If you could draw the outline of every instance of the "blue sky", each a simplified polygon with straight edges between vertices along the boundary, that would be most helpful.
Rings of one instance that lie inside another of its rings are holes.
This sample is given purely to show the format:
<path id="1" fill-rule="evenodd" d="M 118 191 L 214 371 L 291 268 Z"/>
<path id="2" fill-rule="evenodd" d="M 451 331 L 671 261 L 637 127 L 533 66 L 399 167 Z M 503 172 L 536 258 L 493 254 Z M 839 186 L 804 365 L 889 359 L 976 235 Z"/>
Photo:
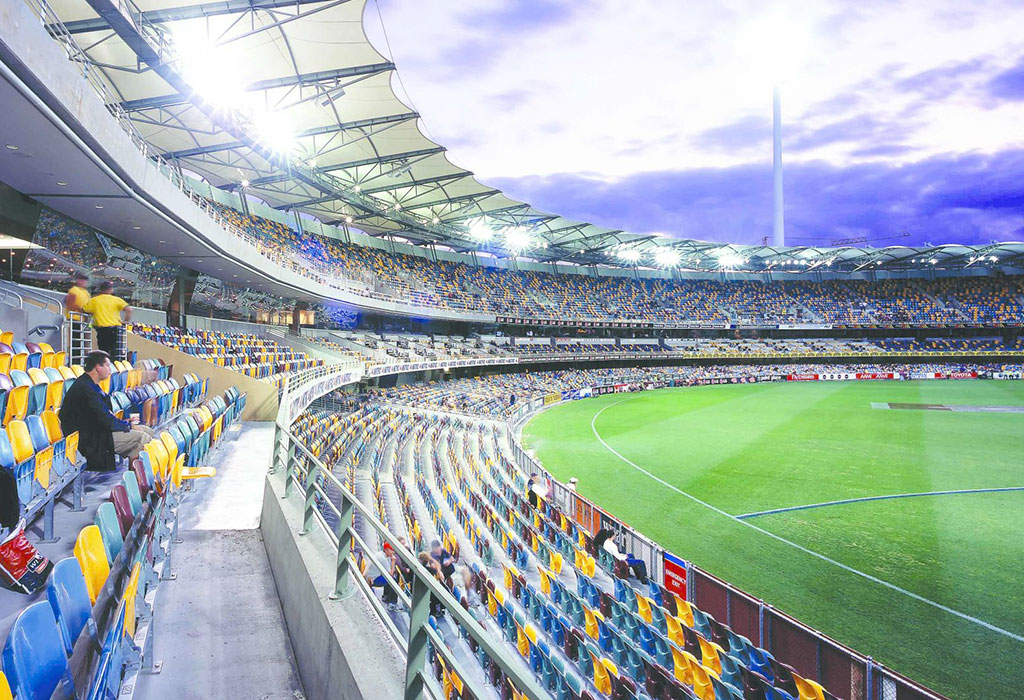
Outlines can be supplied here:
<path id="1" fill-rule="evenodd" d="M 565 0 L 433 0 L 425 3 L 379 0 L 391 51 L 382 45 L 376 4 L 370 0 L 365 20 L 372 39 L 397 62 L 402 81 L 394 87 L 422 113 L 428 135 L 449 148 L 450 158 L 485 182 L 548 211 L 628 231 L 754 244 L 771 232 L 771 85 L 778 80 L 783 90 L 787 239 L 792 244 L 828 244 L 831 240 L 862 236 L 902 244 L 1024 240 L 1024 9 L 1021 2 L 861 1 L 683 3 L 664 0 Z"/>

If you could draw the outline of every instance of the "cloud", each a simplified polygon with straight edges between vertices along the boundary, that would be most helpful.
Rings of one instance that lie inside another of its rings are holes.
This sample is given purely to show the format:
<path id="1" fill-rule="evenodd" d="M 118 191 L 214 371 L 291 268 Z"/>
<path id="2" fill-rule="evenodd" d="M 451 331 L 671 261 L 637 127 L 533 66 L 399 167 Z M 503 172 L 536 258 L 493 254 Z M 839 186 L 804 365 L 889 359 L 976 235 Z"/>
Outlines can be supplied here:
<path id="1" fill-rule="evenodd" d="M 517 0 L 505 1 L 499 6 L 474 11 L 462 18 L 463 23 L 479 28 L 482 32 L 490 34 L 496 32 L 506 35 L 542 30 L 567 21 L 586 4 L 561 2 L 556 0 L 533 0 L 529 2 L 521 2 Z"/>
<path id="2" fill-rule="evenodd" d="M 979 243 L 1016 238 L 1024 224 L 1024 194 L 1017 183 L 1024 181 L 1024 149 L 989 156 L 975 155 L 934 157 L 917 163 L 901 165 L 873 162 L 841 167 L 821 162 L 800 163 L 786 168 L 785 210 L 788 241 L 793 244 L 826 245 L 833 239 L 862 236 L 879 241 L 909 231 L 905 244 Z M 542 209 L 553 210 L 565 216 L 635 233 L 664 232 L 677 237 L 752 244 L 771 234 L 771 170 L 769 165 L 743 165 L 727 168 L 642 173 L 612 182 L 575 174 L 509 179 L 491 179 L 489 183 Z"/>
<path id="3" fill-rule="evenodd" d="M 996 75 L 987 83 L 987 88 L 990 95 L 997 98 L 1007 100 L 1024 100 L 1024 57 L 1022 57 L 1015 66 Z"/>
<path id="4" fill-rule="evenodd" d="M 766 116 L 750 116 L 732 123 L 700 132 L 693 137 L 694 144 L 705 149 L 711 149 L 732 150 L 754 148 L 763 146 L 770 142 L 772 130 L 771 120 Z"/>
<path id="5" fill-rule="evenodd" d="M 948 98 L 971 83 L 971 79 L 985 72 L 988 62 L 986 56 L 967 61 L 950 63 L 934 68 L 919 72 L 895 82 L 895 88 L 903 92 L 911 92 L 929 100 L 942 100 Z"/>
<path id="6" fill-rule="evenodd" d="M 795 134 L 784 134 L 786 150 L 794 152 L 806 151 L 828 145 L 839 143 L 864 142 L 868 144 L 875 144 L 880 141 L 889 143 L 898 142 L 911 134 L 911 125 L 906 122 L 884 121 L 870 114 L 861 114 L 856 116 L 830 123 L 815 129 L 802 129 L 798 127 Z"/>

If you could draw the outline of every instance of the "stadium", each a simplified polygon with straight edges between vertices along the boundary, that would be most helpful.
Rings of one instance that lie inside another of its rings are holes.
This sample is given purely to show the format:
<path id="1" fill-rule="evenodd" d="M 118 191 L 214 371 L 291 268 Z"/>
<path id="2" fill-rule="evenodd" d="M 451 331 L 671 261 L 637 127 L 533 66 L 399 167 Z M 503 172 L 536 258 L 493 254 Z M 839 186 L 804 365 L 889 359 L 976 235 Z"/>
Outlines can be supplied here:
<path id="1" fill-rule="evenodd" d="M 1024 556 L 1024 243 L 1007 240 L 881 245 L 868 235 L 785 244 L 778 89 L 775 94 L 770 235 L 744 244 L 615 228 L 531 205 L 459 166 L 408 99 L 388 42 L 369 38 L 381 9 L 365 0 L 0 0 L 0 597 L 0 699 L 327 698 L 485 700 L 916 700 L 1020 698 L 1024 680 L 1024 589 L 1017 569 Z M 1019 188 L 995 206 L 1020 213 Z"/>

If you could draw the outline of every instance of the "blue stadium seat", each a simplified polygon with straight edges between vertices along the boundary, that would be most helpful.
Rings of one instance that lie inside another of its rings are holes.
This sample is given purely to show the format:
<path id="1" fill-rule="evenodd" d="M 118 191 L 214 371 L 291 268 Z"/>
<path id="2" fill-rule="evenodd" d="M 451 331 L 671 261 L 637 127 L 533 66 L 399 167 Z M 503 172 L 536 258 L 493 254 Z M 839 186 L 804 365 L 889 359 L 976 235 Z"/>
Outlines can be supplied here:
<path id="1" fill-rule="evenodd" d="M 56 697 L 71 699 L 74 695 L 74 686 L 71 678 L 64 644 L 53 609 L 48 601 L 39 601 L 29 606 L 19 614 L 11 628 L 2 655 L 4 671 L 18 700 L 50 700 L 56 691 Z"/>

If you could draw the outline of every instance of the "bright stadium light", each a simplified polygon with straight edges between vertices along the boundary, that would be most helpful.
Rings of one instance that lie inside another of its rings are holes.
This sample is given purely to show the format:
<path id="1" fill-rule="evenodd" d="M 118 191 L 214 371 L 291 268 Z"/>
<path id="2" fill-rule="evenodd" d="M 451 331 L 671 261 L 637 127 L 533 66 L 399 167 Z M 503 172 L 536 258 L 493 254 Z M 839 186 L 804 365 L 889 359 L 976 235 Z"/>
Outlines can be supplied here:
<path id="1" fill-rule="evenodd" d="M 468 232 L 471 238 L 479 243 L 483 243 L 489 241 L 494 236 L 494 231 L 481 219 L 476 219 L 469 222 L 468 227 Z"/>
<path id="2" fill-rule="evenodd" d="M 266 112 L 255 119 L 255 135 L 261 144 L 276 153 L 287 154 L 295 148 L 295 138 L 290 126 L 280 113 Z"/>
<path id="3" fill-rule="evenodd" d="M 668 268 L 677 266 L 680 260 L 680 254 L 675 248 L 660 247 L 654 251 L 654 261 L 660 266 Z"/>
<path id="4" fill-rule="evenodd" d="M 528 249 L 534 245 L 534 240 L 529 228 L 521 227 L 508 227 L 503 230 L 503 234 L 506 248 L 514 253 L 519 253 Z"/>
<path id="5" fill-rule="evenodd" d="M 726 250 L 722 250 L 717 255 L 719 267 L 724 268 L 736 268 L 744 263 L 744 258 L 734 252 Z"/>
<path id="6" fill-rule="evenodd" d="M 183 27 L 173 34 L 173 47 L 177 57 L 180 73 L 191 88 L 203 101 L 222 109 L 242 107 L 246 99 L 245 89 L 249 83 L 245 78 L 245 65 L 234 45 L 217 46 L 207 35 L 206 30 L 194 25 L 190 29 Z"/>
<path id="7" fill-rule="evenodd" d="M 641 254 L 639 250 L 635 248 L 620 248 L 617 252 L 617 256 L 623 261 L 634 264 L 640 260 Z"/>

